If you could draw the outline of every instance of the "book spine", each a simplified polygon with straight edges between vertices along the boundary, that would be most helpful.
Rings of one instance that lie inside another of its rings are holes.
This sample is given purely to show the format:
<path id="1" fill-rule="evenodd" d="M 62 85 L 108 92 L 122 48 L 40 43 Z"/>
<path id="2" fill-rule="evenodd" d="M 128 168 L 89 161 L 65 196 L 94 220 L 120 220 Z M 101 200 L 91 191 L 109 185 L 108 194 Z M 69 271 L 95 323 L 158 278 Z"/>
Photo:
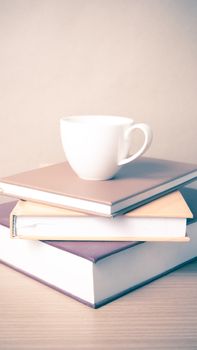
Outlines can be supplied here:
<path id="1" fill-rule="evenodd" d="M 10 217 L 10 234 L 11 238 L 13 238 L 17 237 L 16 226 L 16 224 L 17 216 L 12 214 L 11 212 Z"/>

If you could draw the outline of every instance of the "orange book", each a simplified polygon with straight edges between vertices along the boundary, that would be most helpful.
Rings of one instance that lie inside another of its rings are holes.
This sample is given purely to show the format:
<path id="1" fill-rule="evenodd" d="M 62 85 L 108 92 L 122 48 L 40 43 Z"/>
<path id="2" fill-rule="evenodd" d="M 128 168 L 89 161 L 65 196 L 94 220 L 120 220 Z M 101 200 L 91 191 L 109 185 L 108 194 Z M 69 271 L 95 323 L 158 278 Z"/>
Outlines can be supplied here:
<path id="1" fill-rule="evenodd" d="M 189 239 L 186 235 L 186 219 L 193 217 L 191 212 L 188 206 L 180 192 L 176 191 L 131 211 L 123 215 L 114 217 L 105 217 L 90 215 L 65 209 L 28 201 L 18 201 L 10 216 L 11 237 L 40 240 L 54 240 L 109 241 L 176 241 L 188 241 Z"/>

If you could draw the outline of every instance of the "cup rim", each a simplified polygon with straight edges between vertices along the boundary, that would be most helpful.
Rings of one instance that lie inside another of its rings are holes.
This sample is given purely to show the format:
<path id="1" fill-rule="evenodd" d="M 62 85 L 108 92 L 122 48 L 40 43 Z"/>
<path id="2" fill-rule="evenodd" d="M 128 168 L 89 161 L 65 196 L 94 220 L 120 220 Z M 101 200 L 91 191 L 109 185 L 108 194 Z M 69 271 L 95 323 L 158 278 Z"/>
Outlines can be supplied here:
<path id="1" fill-rule="evenodd" d="M 132 118 L 118 115 L 96 115 L 98 114 L 93 115 L 89 114 L 91 115 L 73 115 L 61 117 L 60 120 L 61 123 L 66 122 L 84 123 L 85 121 L 92 122 L 93 125 L 95 122 L 96 121 L 100 123 L 98 124 L 105 125 L 110 125 L 110 126 L 131 124 L 135 122 L 134 121 Z"/>

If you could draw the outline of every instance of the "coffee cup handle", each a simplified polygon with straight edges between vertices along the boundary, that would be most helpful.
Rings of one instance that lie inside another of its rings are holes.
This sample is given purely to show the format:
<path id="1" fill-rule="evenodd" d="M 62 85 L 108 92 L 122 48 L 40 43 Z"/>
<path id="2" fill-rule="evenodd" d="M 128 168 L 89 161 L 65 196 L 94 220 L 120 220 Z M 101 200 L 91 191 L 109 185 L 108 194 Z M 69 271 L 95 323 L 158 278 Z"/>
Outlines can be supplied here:
<path id="1" fill-rule="evenodd" d="M 142 155 L 149 147 L 152 141 L 152 131 L 148 124 L 142 123 L 137 123 L 126 129 L 124 136 L 124 140 L 127 145 L 128 149 L 129 147 L 130 139 L 131 135 L 134 130 L 139 129 L 144 133 L 145 139 L 143 144 L 141 148 L 135 153 L 129 157 L 121 160 L 118 163 L 119 166 L 126 164 L 136 159 Z"/>

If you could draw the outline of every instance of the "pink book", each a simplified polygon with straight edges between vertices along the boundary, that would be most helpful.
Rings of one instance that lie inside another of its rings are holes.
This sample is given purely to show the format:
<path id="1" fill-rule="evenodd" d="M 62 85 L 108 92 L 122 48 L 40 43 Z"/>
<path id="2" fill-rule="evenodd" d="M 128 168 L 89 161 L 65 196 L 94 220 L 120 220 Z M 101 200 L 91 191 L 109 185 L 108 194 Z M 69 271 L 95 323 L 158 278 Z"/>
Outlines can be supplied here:
<path id="1" fill-rule="evenodd" d="M 57 164 L 21 173 L 3 178 L 0 183 L 0 188 L 3 194 L 10 195 L 22 199 L 27 199 L 33 201 L 38 201 L 56 206 L 65 207 L 72 209 L 84 211 L 95 214 L 109 216 L 128 211 L 136 207 L 163 195 L 190 181 L 194 180 L 197 176 L 197 166 L 193 164 L 183 163 L 166 160 L 142 157 L 134 162 L 123 166 L 113 179 L 106 181 L 91 181 L 81 180 L 72 170 L 67 162 Z"/>
<path id="2" fill-rule="evenodd" d="M 197 225 L 197 190 L 184 188 L 182 193 L 188 205 L 193 213 L 194 218 L 188 220 L 187 231 L 191 239 L 188 243 L 167 242 L 163 243 L 155 242 L 102 242 L 42 241 L 18 240 L 10 238 L 9 227 L 9 214 L 17 202 L 4 204 L 0 205 L 0 260 L 5 264 L 31 277 L 36 280 L 49 286 L 86 304 L 95 308 L 99 307 L 119 297 L 156 279 L 177 268 L 183 264 L 197 257 L 197 237 L 196 233 Z"/>

